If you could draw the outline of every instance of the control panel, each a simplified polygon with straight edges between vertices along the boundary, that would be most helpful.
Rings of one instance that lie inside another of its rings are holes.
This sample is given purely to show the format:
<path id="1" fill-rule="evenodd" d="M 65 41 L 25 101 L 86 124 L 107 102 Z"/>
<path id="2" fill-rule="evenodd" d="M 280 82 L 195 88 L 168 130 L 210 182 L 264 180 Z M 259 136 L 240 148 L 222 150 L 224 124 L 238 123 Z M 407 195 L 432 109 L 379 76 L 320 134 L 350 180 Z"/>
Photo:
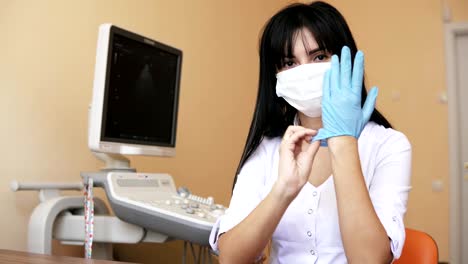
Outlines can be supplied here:
<path id="1" fill-rule="evenodd" d="M 188 189 L 183 187 L 176 189 L 174 182 L 171 176 L 167 174 L 123 172 L 108 172 L 104 186 L 111 205 L 116 216 L 125 221 L 131 223 L 141 226 L 150 230 L 169 235 L 171 237 L 196 243 L 202 245 L 208 245 L 208 239 L 212 228 L 218 217 L 224 214 L 226 208 L 222 205 L 215 203 L 213 197 L 202 197 L 191 193 Z"/>

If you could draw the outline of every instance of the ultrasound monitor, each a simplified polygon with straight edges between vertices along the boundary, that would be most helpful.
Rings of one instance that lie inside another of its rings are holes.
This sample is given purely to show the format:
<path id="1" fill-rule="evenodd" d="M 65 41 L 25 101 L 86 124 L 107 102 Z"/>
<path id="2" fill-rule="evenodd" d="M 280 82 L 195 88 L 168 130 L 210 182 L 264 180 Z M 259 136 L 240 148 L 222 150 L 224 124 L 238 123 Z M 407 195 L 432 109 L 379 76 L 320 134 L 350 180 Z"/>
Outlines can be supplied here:
<path id="1" fill-rule="evenodd" d="M 176 135 L 179 91 L 182 56 L 182 52 L 175 48 L 115 26 L 110 24 L 102 24 L 99 29 L 92 101 L 90 108 L 89 117 L 88 146 L 94 152 L 133 155 L 175 156 Z"/>

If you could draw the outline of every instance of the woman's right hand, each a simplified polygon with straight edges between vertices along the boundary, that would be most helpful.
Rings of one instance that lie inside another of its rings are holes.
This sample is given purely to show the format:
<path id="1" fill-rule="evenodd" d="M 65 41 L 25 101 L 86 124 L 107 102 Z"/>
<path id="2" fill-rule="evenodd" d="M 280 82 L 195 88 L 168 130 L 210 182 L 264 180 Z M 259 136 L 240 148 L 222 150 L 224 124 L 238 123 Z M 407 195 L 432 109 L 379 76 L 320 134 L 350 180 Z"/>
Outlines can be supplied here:
<path id="1" fill-rule="evenodd" d="M 308 180 L 311 170 L 313 161 L 316 153 L 320 145 L 320 141 L 311 142 L 312 137 L 316 135 L 318 131 L 298 126 L 289 126 L 284 134 L 279 151 L 279 166 L 278 177 L 273 189 L 283 197 L 291 200 L 295 198 L 299 192 Z"/>

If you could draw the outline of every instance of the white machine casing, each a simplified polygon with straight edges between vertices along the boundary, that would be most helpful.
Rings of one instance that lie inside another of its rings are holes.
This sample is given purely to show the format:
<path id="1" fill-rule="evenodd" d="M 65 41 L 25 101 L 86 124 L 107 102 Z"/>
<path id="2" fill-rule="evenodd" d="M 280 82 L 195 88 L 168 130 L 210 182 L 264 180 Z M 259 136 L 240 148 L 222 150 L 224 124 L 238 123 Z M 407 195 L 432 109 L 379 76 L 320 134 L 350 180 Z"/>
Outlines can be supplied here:
<path id="1" fill-rule="evenodd" d="M 154 173 L 112 172 L 100 172 L 96 173 L 83 173 L 82 177 L 93 177 L 96 185 L 105 189 L 109 202 L 116 216 L 126 222 L 135 224 L 149 230 L 167 235 L 175 239 L 179 239 L 203 245 L 209 245 L 208 239 L 212 228 L 218 218 L 223 215 L 226 208 L 222 205 L 216 204 L 212 197 L 205 198 L 186 192 L 181 192 L 177 191 L 172 177 L 168 174 Z"/>
<path id="2" fill-rule="evenodd" d="M 111 153 L 126 155 L 140 155 L 163 156 L 175 156 L 175 147 L 168 147 L 144 145 L 125 143 L 111 142 L 102 140 L 101 136 L 101 132 L 103 116 L 104 98 L 106 90 L 106 78 L 108 67 L 108 55 L 111 42 L 111 30 L 113 26 L 112 24 L 102 24 L 99 28 L 95 67 L 94 85 L 92 99 L 89 110 L 88 139 L 88 145 L 91 150 L 96 152 Z M 146 42 L 150 44 L 155 42 L 148 39 Z"/>

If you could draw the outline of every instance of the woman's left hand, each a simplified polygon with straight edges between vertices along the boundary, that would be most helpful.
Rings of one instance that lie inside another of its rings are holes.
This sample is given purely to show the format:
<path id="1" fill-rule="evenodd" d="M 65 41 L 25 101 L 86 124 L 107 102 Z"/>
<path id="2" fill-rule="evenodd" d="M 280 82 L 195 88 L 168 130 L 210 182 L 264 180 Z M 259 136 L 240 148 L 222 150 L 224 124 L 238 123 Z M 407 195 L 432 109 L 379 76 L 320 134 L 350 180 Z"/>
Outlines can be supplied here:
<path id="1" fill-rule="evenodd" d="M 319 146 L 318 142 L 311 142 L 311 137 L 317 134 L 315 130 L 310 129 L 299 126 L 289 126 L 285 132 L 279 149 L 278 178 L 274 186 L 274 190 L 281 194 L 281 196 L 286 198 L 291 201 L 298 194 L 309 178 L 314 158 Z"/>
<path id="2" fill-rule="evenodd" d="M 330 70 L 325 74 L 323 86 L 322 107 L 322 118 L 323 126 L 313 140 L 316 141 L 338 136 L 351 136 L 358 138 L 373 112 L 378 91 L 376 86 L 370 90 L 363 107 L 361 107 L 361 99 L 364 71 L 364 54 L 360 51 L 357 52 L 354 60 L 354 67 L 351 69 L 351 58 L 350 49 L 344 45 L 341 54 L 341 64 L 337 55 L 332 55 L 332 65 Z"/>

